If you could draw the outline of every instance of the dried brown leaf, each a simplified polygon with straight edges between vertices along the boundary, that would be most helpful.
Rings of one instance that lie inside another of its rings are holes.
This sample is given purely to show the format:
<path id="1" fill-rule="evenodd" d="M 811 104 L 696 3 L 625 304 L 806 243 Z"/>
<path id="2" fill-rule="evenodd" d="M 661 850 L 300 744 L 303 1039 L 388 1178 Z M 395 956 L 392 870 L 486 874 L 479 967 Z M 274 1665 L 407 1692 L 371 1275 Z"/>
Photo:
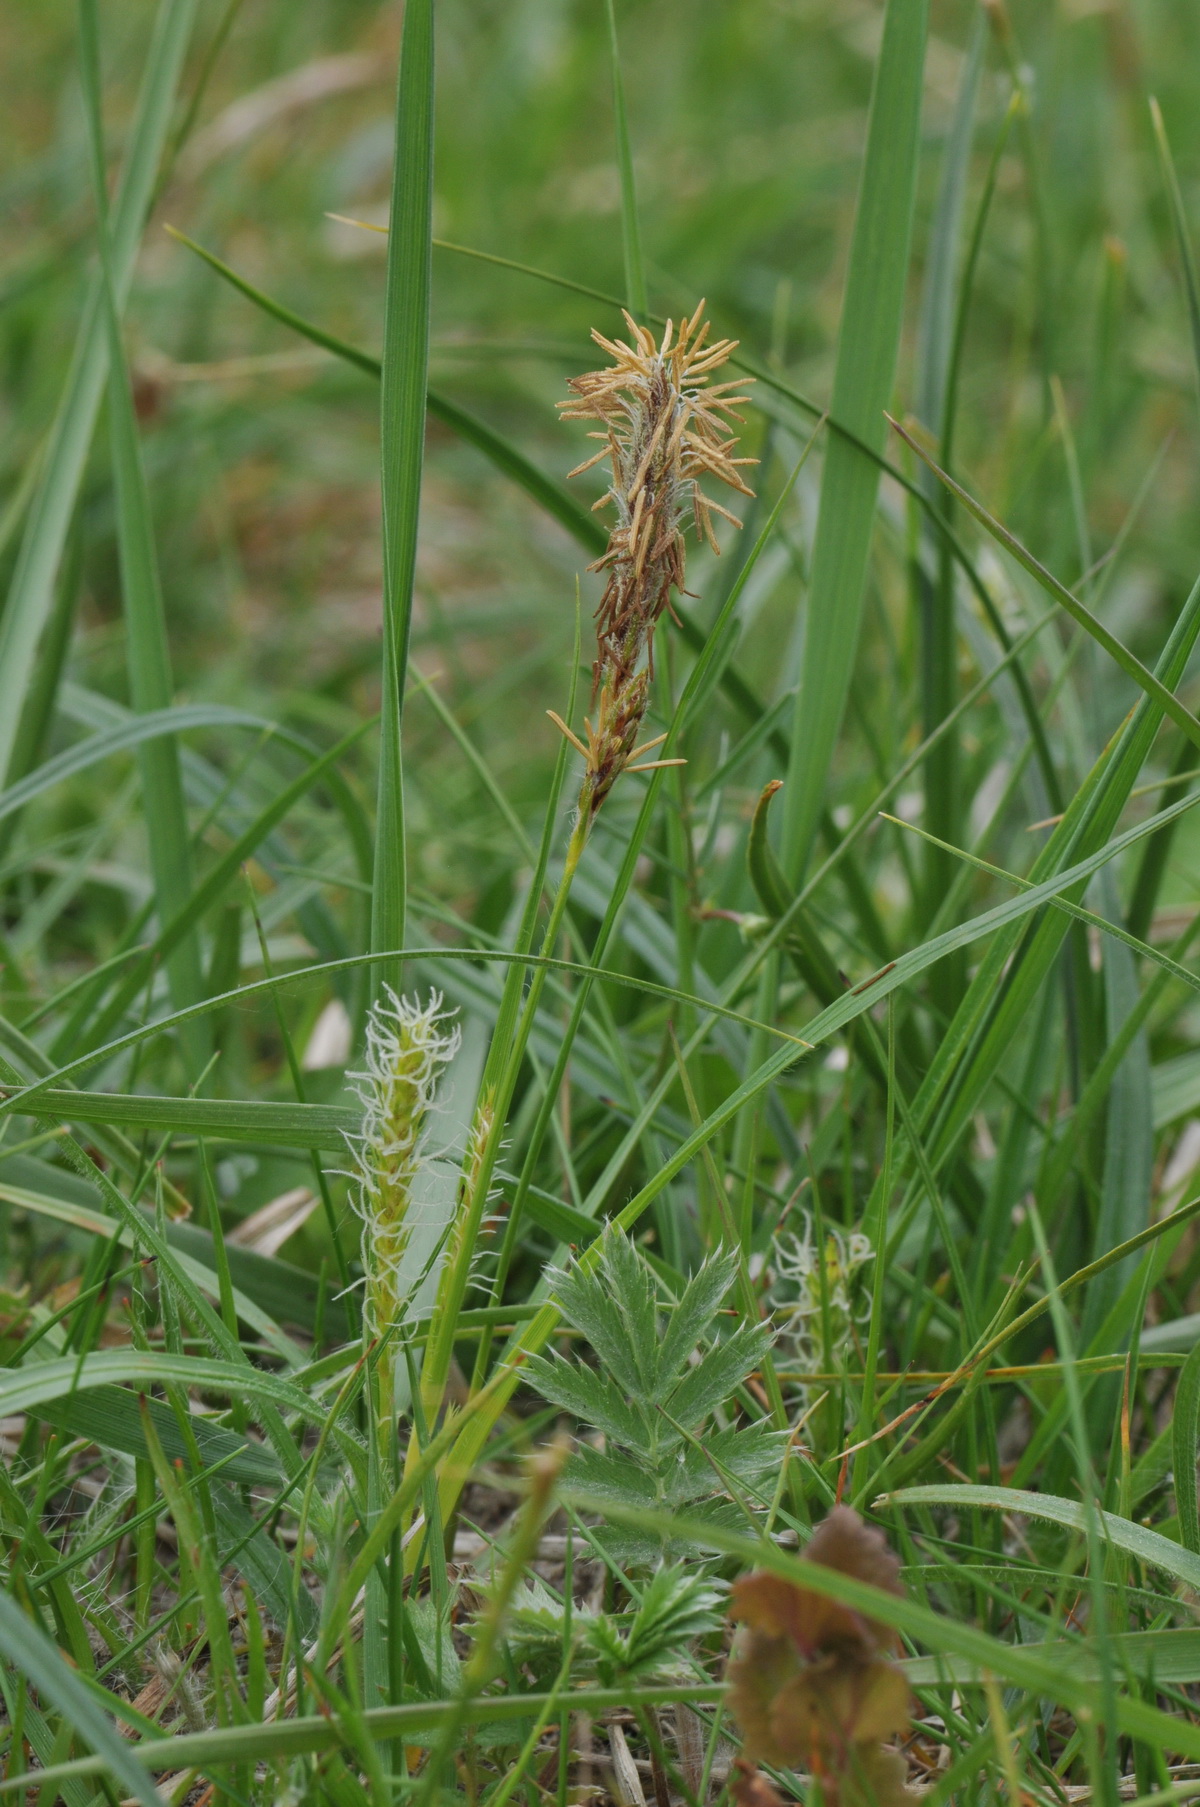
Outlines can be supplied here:
<path id="1" fill-rule="evenodd" d="M 730 1708 L 742 1727 L 745 1753 L 752 1760 L 792 1766 L 805 1765 L 818 1774 L 841 1778 L 852 1764 L 874 1763 L 877 1741 L 906 1731 L 910 1716 L 910 1695 L 903 1673 L 886 1659 L 898 1648 L 893 1630 L 802 1585 L 762 1571 L 735 1584 L 730 1614 L 744 1625 L 728 1672 Z M 864 1525 L 855 1512 L 839 1507 L 818 1527 L 805 1553 L 805 1561 L 837 1570 L 900 1595 L 899 1565 L 880 1534 Z"/>

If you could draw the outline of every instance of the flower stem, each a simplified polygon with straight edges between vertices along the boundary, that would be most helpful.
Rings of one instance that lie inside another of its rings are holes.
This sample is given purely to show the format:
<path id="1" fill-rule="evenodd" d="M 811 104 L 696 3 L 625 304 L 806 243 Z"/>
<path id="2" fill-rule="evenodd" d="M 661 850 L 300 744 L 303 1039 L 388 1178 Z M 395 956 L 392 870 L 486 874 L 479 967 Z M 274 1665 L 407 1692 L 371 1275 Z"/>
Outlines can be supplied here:
<path id="1" fill-rule="evenodd" d="M 477 1245 L 510 1104 L 534 1024 L 548 968 L 540 964 L 533 969 L 522 1010 L 507 1049 L 502 1051 L 503 1068 L 496 1082 L 489 1087 L 485 1073 L 480 1102 L 486 1105 L 490 1122 L 476 1162 L 465 1164 L 449 1255 L 443 1274 L 422 1373 L 421 1395 L 427 1419 L 432 1424 L 441 1406 L 452 1357 L 457 1327 L 469 1281 L 471 1262 Z M 551 955 L 557 942 L 577 868 L 587 842 L 591 819 L 583 794 L 540 950 L 543 957 Z M 512 1254 L 511 1218 L 501 1249 L 497 1290 L 501 1285 Z M 486 1363 L 490 1330 L 481 1341 L 481 1358 Z M 410 1443 L 409 1462 L 414 1459 L 415 1443 Z"/>

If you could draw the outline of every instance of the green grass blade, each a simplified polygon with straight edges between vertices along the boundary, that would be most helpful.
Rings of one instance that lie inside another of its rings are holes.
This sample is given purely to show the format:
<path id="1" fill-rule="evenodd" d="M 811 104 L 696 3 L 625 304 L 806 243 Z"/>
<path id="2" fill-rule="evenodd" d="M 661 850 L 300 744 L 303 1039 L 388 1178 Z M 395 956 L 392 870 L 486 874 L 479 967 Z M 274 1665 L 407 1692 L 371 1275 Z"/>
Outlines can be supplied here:
<path id="1" fill-rule="evenodd" d="M 102 1040 L 138 996 L 154 963 L 164 958 L 201 917 L 219 901 L 227 887 L 235 881 L 245 861 L 254 855 L 274 826 L 284 819 L 296 801 L 323 779 L 329 782 L 346 751 L 363 735 L 370 724 L 365 722 L 306 768 L 272 800 L 196 886 L 184 907 L 162 928 L 157 938 L 123 976 L 120 987 L 102 1014 L 87 1029 L 94 1042 Z M 173 1014 L 183 1023 L 197 1013 L 194 1008 Z"/>
<path id="2" fill-rule="evenodd" d="M 966 490 L 936 464 L 916 441 L 897 422 L 891 421 L 893 428 L 985 529 L 1089 635 L 1109 656 L 1182 730 L 1194 745 L 1200 746 L 1200 723 L 1176 698 L 1096 616 Z"/>
<path id="3" fill-rule="evenodd" d="M 491 463 L 516 482 L 594 557 L 604 550 L 608 537 L 596 518 L 581 507 L 569 493 L 544 474 L 514 446 L 477 417 L 432 388 L 426 394 L 427 411 L 484 454 Z M 182 233 L 168 227 L 173 237 L 188 247 L 227 282 L 266 313 L 311 342 L 326 349 L 377 380 L 381 374 L 380 360 L 317 326 L 258 289 L 212 253 Z"/>
<path id="4" fill-rule="evenodd" d="M 249 1142 L 286 1147 L 346 1151 L 346 1136 L 358 1130 L 362 1113 L 345 1106 L 257 1100 L 233 1100 L 80 1092 L 50 1089 L 39 1094 L 38 1111 L 67 1121 L 114 1124 L 183 1136 L 196 1135 L 219 1141 Z"/>
<path id="5" fill-rule="evenodd" d="M 612 79 L 614 123 L 621 196 L 621 220 L 627 306 L 636 319 L 644 322 L 649 312 L 633 162 L 621 70 L 615 4 L 615 0 L 605 0 Z"/>
<path id="6" fill-rule="evenodd" d="M 280 1719 L 267 1724 L 165 1736 L 125 1746 L 132 1758 L 152 1769 L 176 1770 L 195 1766 L 210 1771 L 218 1765 L 280 1758 L 352 1746 L 352 1733 L 332 1712 L 298 1718 Z M 456 1700 L 421 1701 L 364 1710 L 361 1721 L 375 1741 L 401 1736 L 406 1743 L 422 1745 L 456 1712 L 465 1724 L 531 1720 L 558 1695 L 535 1693 L 478 1698 L 464 1706 Z M 649 1710 L 685 1702 L 697 1705 L 717 1702 L 723 1694 L 723 1683 L 679 1681 L 659 1686 L 638 1685 L 638 1702 Z M 571 1690 L 571 1707 L 597 1715 L 628 1705 L 629 1687 L 605 1688 L 594 1685 Z M 66 1780 L 103 1773 L 103 1757 L 79 1759 L 38 1772 L 38 1781 L 59 1785 Z M 0 1794 L 30 1787 L 25 1776 L 0 1781 Z"/>
<path id="7" fill-rule="evenodd" d="M 397 95 L 393 182 L 390 215 L 381 392 L 381 468 L 384 575 L 384 666 L 371 941 L 374 954 L 404 947 L 406 919 L 405 831 L 401 747 L 402 717 L 411 622 L 423 461 L 428 358 L 432 245 L 434 82 L 433 0 L 412 0 L 405 6 Z M 375 979 L 400 986 L 401 962 L 394 955 L 375 968 Z"/>
<path id="8" fill-rule="evenodd" d="M 1144 1029 L 1134 1034 L 1112 1080 L 1108 1099 L 1100 1209 L 1095 1228 L 1095 1246 L 1106 1249 L 1126 1240 L 1148 1221 L 1152 1202 L 1154 1148 L 1149 1047 Z M 1138 1006 L 1139 990 L 1134 954 L 1124 940 L 1106 935 L 1103 950 L 1105 1037 L 1111 1047 Z M 1087 1349 L 1129 1275 L 1114 1268 L 1089 1295 L 1080 1326 L 1080 1348 Z M 1121 910 L 1120 895 L 1110 867 L 1100 879 L 1104 915 L 1119 923 Z"/>
<path id="9" fill-rule="evenodd" d="M 1197 381 L 1200 385 L 1200 281 L 1183 198 L 1160 107 L 1156 98 L 1151 97 L 1149 103 L 1153 129 L 1182 267 Z"/>
<path id="10" fill-rule="evenodd" d="M 205 727 L 254 729 L 258 732 L 280 733 L 275 725 L 258 716 L 221 704 L 184 704 L 148 714 L 131 715 L 117 726 L 104 730 L 48 759 L 26 776 L 0 793 L 0 822 L 19 811 L 32 799 L 112 755 L 137 748 L 151 739 L 178 734 Z"/>
<path id="11" fill-rule="evenodd" d="M 108 340 L 108 405 L 130 698 L 136 714 L 170 709 L 174 690 L 153 525 L 119 320 L 105 186 L 105 164 L 95 0 L 82 0 L 79 10 L 83 82 L 91 135 L 104 294 L 102 308 Z M 166 737 L 142 743 L 139 752 L 145 820 L 160 926 L 175 916 L 186 904 L 193 882 L 191 845 L 176 739 Z M 181 938 L 166 963 L 169 991 L 177 1009 L 197 1001 L 204 994 L 199 945 L 195 932 Z M 190 1068 L 198 1074 L 209 1055 L 207 1025 L 193 1019 L 184 1035 Z"/>
<path id="12" fill-rule="evenodd" d="M 1200 1342 L 1191 1351 L 1178 1378 L 1172 1423 L 1172 1444 L 1174 1485 L 1181 1541 L 1186 1550 L 1200 1560 L 1200 1502 L 1197 1485 L 1197 1447 L 1200 1430 Z"/>
<path id="13" fill-rule="evenodd" d="M 945 415 L 955 346 L 954 323 L 957 267 L 978 89 L 987 34 L 987 19 L 981 9 L 975 21 L 944 155 L 927 262 L 919 328 L 915 390 L 917 412 L 930 432 L 939 435 Z M 910 559 L 912 592 L 921 625 L 921 674 L 924 734 L 928 734 L 953 712 L 957 686 L 956 570 L 946 540 L 927 519 Z M 962 791 L 958 737 L 952 730 L 939 740 L 925 767 L 925 818 L 928 827 L 948 840 L 958 842 Z M 925 926 L 932 920 L 944 896 L 951 877 L 945 857 L 931 850 L 927 861 Z M 951 963 L 935 979 L 934 1004 L 948 1015 L 961 991 L 961 976 Z M 936 483 L 924 472 L 926 493 L 936 495 Z"/>
<path id="14" fill-rule="evenodd" d="M 44 1704 L 55 1706 L 68 1724 L 93 1748 L 98 1768 L 107 1769 L 128 1795 L 148 1807 L 161 1807 L 157 1789 L 145 1766 L 138 1762 L 128 1742 L 119 1736 L 66 1658 L 6 1593 L 0 1593 L 0 1651 L 16 1670 L 37 1688 Z"/>
<path id="15" fill-rule="evenodd" d="M 954 346 L 954 325 L 957 263 L 975 123 L 975 109 L 988 31 L 986 15 L 980 10 L 973 26 L 952 121 L 946 142 L 928 253 L 919 326 L 916 389 L 918 414 L 930 433 L 939 434 L 943 418 L 949 369 Z"/>
<path id="16" fill-rule="evenodd" d="M 21 1412 L 98 1387 L 124 1383 L 141 1383 L 148 1388 L 174 1382 L 262 1401 L 297 1414 L 309 1422 L 324 1423 L 326 1409 L 298 1387 L 246 1362 L 215 1361 L 189 1354 L 173 1355 L 161 1350 L 102 1350 L 82 1358 L 73 1355 L 0 1372 L 0 1398 L 6 1411 Z"/>
<path id="17" fill-rule="evenodd" d="M 20 720 L 21 706 L 31 680 L 41 633 L 51 609 L 55 579 L 89 450 L 107 371 L 107 333 L 103 314 L 101 281 L 98 277 L 90 284 L 74 354 L 32 501 L 0 628 L 0 784 L 7 778 Z M 145 217 L 152 196 L 195 9 L 195 0 L 161 0 L 154 24 L 135 117 L 112 211 L 111 235 L 113 282 L 119 307 L 128 295 Z"/>
<path id="18" fill-rule="evenodd" d="M 830 416 L 880 453 L 885 439 L 884 409 L 889 405 L 900 339 L 919 148 L 927 0 L 889 0 L 878 58 L 841 325 Z M 824 469 L 786 797 L 783 864 L 789 880 L 800 882 L 824 804 L 827 779 L 856 657 L 879 474 L 879 466 L 839 435 L 831 439 Z"/>
<path id="19" fill-rule="evenodd" d="M 1108 1512 L 1099 1512 L 1079 1502 L 1045 1494 L 997 1486 L 962 1484 L 937 1484 L 899 1489 L 882 1495 L 876 1505 L 902 1506 L 919 1504 L 958 1507 L 968 1506 L 1025 1514 L 1086 1535 L 1090 1513 L 1098 1519 L 1103 1536 L 1109 1543 L 1192 1588 L 1200 1587 L 1200 1555 L 1142 1525 Z"/>

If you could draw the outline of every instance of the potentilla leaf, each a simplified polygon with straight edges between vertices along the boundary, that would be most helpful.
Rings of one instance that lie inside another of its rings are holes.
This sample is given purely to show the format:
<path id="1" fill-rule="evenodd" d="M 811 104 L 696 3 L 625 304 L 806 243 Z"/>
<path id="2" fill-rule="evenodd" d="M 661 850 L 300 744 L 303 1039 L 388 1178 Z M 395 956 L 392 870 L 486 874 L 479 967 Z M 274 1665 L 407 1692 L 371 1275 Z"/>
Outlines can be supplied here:
<path id="1" fill-rule="evenodd" d="M 725 1251 L 708 1259 L 690 1280 L 672 1314 L 658 1349 L 655 1401 L 664 1398 L 686 1365 L 696 1345 L 710 1328 L 723 1298 L 732 1285 L 737 1272 L 738 1258 L 734 1251 Z"/>
<path id="2" fill-rule="evenodd" d="M 667 1401 L 666 1408 L 671 1418 L 686 1429 L 691 1429 L 727 1398 L 744 1378 L 759 1365 L 770 1344 L 771 1334 L 769 1326 L 741 1324 L 728 1339 L 706 1354 L 696 1366 L 690 1369 Z"/>
<path id="3" fill-rule="evenodd" d="M 595 1426 L 605 1434 L 647 1459 L 653 1455 L 654 1441 L 643 1414 L 627 1401 L 611 1377 L 556 1355 L 548 1359 L 537 1356 L 528 1363 L 527 1373 L 530 1381 L 547 1401 Z"/>

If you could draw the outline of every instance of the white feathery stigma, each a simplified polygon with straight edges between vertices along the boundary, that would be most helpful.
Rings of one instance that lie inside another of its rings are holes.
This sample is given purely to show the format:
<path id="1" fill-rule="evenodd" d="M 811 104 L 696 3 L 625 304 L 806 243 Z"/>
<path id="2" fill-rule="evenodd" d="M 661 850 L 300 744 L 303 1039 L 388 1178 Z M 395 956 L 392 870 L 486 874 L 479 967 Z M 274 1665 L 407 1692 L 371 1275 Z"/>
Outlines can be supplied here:
<path id="1" fill-rule="evenodd" d="M 826 1225 L 823 1249 L 818 1243 L 811 1218 L 805 1212 L 803 1235 L 787 1232 L 776 1237 L 768 1262 L 773 1275 L 769 1295 L 780 1340 L 805 1367 L 821 1362 L 826 1331 L 831 1344 L 828 1354 L 839 1367 L 853 1349 L 856 1332 L 870 1317 L 870 1295 L 862 1283 L 861 1272 L 876 1256 L 871 1241 L 862 1231 L 848 1231 Z"/>
<path id="2" fill-rule="evenodd" d="M 385 984 L 383 995 L 372 1005 L 367 1022 L 364 1069 L 350 1074 L 363 1109 L 362 1127 L 354 1142 L 353 1200 L 362 1222 L 362 1256 L 366 1279 L 365 1324 L 369 1336 L 383 1335 L 397 1322 L 403 1303 L 399 1295 L 399 1271 L 411 1234 L 410 1210 L 416 1180 L 427 1159 L 427 1118 L 434 1109 L 439 1076 L 460 1047 L 461 1031 L 450 1024 L 441 993 L 432 990 L 426 1004 L 404 997 Z"/>

